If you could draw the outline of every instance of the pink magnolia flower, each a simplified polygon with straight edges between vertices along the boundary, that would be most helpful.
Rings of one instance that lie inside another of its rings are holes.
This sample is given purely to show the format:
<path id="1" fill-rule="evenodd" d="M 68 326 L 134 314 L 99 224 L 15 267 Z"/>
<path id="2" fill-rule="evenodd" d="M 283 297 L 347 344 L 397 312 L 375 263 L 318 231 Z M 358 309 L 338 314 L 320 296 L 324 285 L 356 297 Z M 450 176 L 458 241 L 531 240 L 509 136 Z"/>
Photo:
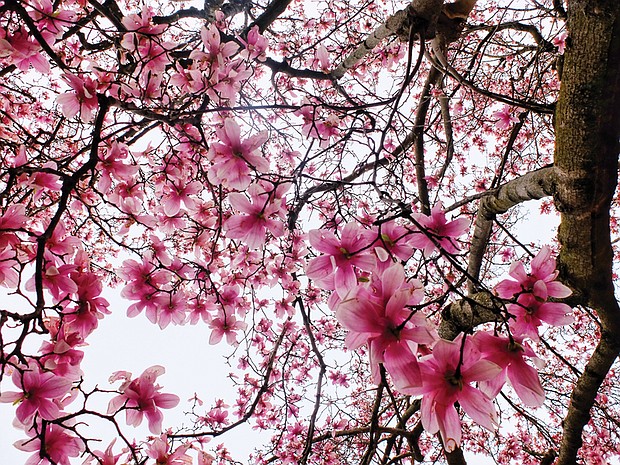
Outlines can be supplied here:
<path id="1" fill-rule="evenodd" d="M 240 193 L 230 193 L 228 199 L 231 205 L 243 214 L 231 216 L 224 224 L 224 228 L 227 237 L 234 239 L 241 239 L 252 249 L 259 248 L 265 243 L 267 230 L 275 237 L 284 235 L 285 199 L 279 198 L 274 198 L 276 191 L 267 192 L 261 185 L 253 184 L 248 189 L 251 201 L 244 195 Z"/>
<path id="2" fill-rule="evenodd" d="M 436 338 L 428 325 L 425 317 L 419 314 L 414 314 L 405 306 L 418 304 L 424 295 L 421 283 L 416 280 L 407 283 L 402 265 L 394 264 L 379 275 L 374 275 L 369 286 L 358 285 L 336 305 L 336 318 L 349 332 L 346 338 L 346 344 L 349 349 L 356 349 L 368 343 L 372 375 L 374 383 L 380 383 L 379 363 L 383 363 L 390 373 L 394 367 L 404 364 L 403 360 L 408 363 L 416 363 L 417 344 L 431 344 Z"/>
<path id="3" fill-rule="evenodd" d="M 19 280 L 19 275 L 14 267 L 19 264 L 15 259 L 15 252 L 12 248 L 8 247 L 0 250 L 0 286 L 11 288 L 17 287 Z"/>
<path id="4" fill-rule="evenodd" d="M 45 427 L 45 431 L 38 435 L 34 428 L 29 430 L 27 434 L 32 438 L 26 440 L 18 441 L 14 444 L 17 449 L 28 452 L 34 452 L 26 462 L 25 465 L 71 465 L 70 457 L 78 457 L 84 449 L 84 444 L 79 438 L 74 436 L 63 427 L 55 424 L 48 423 Z M 46 453 L 46 457 L 41 456 L 42 451 Z M 43 443 L 41 438 L 44 438 Z"/>
<path id="5" fill-rule="evenodd" d="M 132 31 L 139 32 L 143 34 L 156 36 L 161 34 L 168 26 L 164 24 L 155 25 L 152 20 L 153 17 L 156 13 L 154 9 L 149 6 L 145 6 L 140 14 L 132 13 L 125 15 L 122 20 L 122 23 L 128 31 Z"/>
<path id="6" fill-rule="evenodd" d="M 190 58 L 206 64 L 210 64 L 216 69 L 225 65 L 226 61 L 236 53 L 239 47 L 235 42 L 231 41 L 223 43 L 221 41 L 221 36 L 220 32 L 214 24 L 211 24 L 207 27 L 203 27 L 201 31 L 201 38 L 205 47 L 206 53 L 196 49 L 190 54 Z"/>
<path id="7" fill-rule="evenodd" d="M 182 67 L 178 62 L 175 66 L 177 73 L 171 76 L 169 83 L 174 86 L 179 87 L 182 92 L 192 94 L 197 93 L 204 89 L 206 84 L 205 79 L 201 70 L 192 67 L 186 68 Z"/>
<path id="8" fill-rule="evenodd" d="M 72 89 L 72 91 L 61 94 L 56 99 L 60 105 L 63 113 L 66 118 L 72 118 L 80 112 L 80 119 L 85 122 L 91 121 L 94 113 L 98 109 L 97 84 L 90 76 L 79 77 L 69 73 L 66 73 L 62 76 Z"/>
<path id="9" fill-rule="evenodd" d="M 414 249 L 409 240 L 412 236 L 409 230 L 393 221 L 380 225 L 377 232 L 378 238 L 373 247 L 376 254 L 379 259 L 377 265 L 390 266 L 393 262 L 392 258 L 394 257 L 401 260 L 406 261 L 413 255 Z"/>
<path id="10" fill-rule="evenodd" d="M 164 373 L 165 369 L 160 366 L 152 366 L 144 371 L 137 379 L 132 380 L 126 379 L 121 389 L 121 394 L 110 400 L 108 407 L 108 414 L 115 414 L 122 409 L 126 409 L 126 420 L 129 425 L 139 426 L 145 415 L 148 421 L 149 430 L 154 434 L 161 434 L 163 415 L 160 409 L 174 408 L 180 401 L 179 397 L 173 394 L 160 393 L 161 386 L 155 384 L 156 378 Z M 125 372 L 125 375 L 129 378 L 130 374 Z"/>
<path id="11" fill-rule="evenodd" d="M 573 323 L 572 310 L 567 304 L 556 302 L 549 302 L 548 298 L 565 298 L 572 294 L 570 289 L 555 279 L 558 275 L 556 268 L 556 262 L 549 247 L 545 245 L 531 262 L 531 273 L 527 273 L 522 262 L 518 260 L 512 264 L 508 274 L 516 280 L 507 279 L 502 281 L 495 287 L 495 291 L 499 297 L 509 299 L 517 296 L 516 303 L 508 305 L 508 311 L 517 318 L 511 322 L 511 328 L 515 335 L 529 336 L 534 340 L 538 340 L 538 327 L 542 325 L 542 321 L 554 326 L 559 326 Z"/>
<path id="12" fill-rule="evenodd" d="M 244 50 L 242 51 L 242 55 L 251 60 L 256 59 L 259 61 L 265 61 L 265 53 L 268 47 L 268 40 L 260 34 L 258 26 L 254 26 L 249 31 L 245 40 L 242 38 L 239 39 L 244 46 Z"/>
<path id="13" fill-rule="evenodd" d="M 557 302 L 547 302 L 532 294 L 526 293 L 519 296 L 516 304 L 512 304 L 508 305 L 508 312 L 516 317 L 515 321 L 510 321 L 510 328 L 514 335 L 528 337 L 537 342 L 539 339 L 538 328 L 545 322 L 552 326 L 560 326 L 571 324 L 574 320 L 572 313 L 572 309 L 568 304 Z"/>
<path id="14" fill-rule="evenodd" d="M 223 336 L 226 336 L 226 340 L 229 345 L 234 346 L 238 344 L 237 337 L 237 331 L 244 331 L 247 327 L 246 323 L 237 319 L 234 315 L 221 312 L 219 316 L 212 319 L 209 325 L 212 330 L 211 335 L 209 340 L 209 344 L 214 345 L 220 342 Z"/>
<path id="15" fill-rule="evenodd" d="M 15 32 L 12 36 L 7 36 L 6 39 L 0 39 L 0 56 L 8 56 L 11 63 L 16 65 L 22 72 L 27 72 L 31 66 L 37 71 L 45 75 L 50 72 L 50 65 L 48 61 L 41 52 L 41 46 L 37 41 L 26 29 L 22 27 Z M 42 35 L 49 43 L 53 43 L 53 36 L 47 32 L 43 32 Z"/>
<path id="16" fill-rule="evenodd" d="M 567 32 L 562 32 L 562 33 L 555 37 L 552 42 L 557 47 L 558 51 L 559 54 L 563 54 L 565 51 L 567 35 Z"/>
<path id="17" fill-rule="evenodd" d="M 161 436 L 152 440 L 147 446 L 147 455 L 154 460 L 157 465 L 192 465 L 193 461 L 191 457 L 185 452 L 189 449 L 189 445 L 181 445 L 172 452 L 168 452 L 170 447 L 166 433 L 161 435 Z"/>
<path id="18" fill-rule="evenodd" d="M 327 50 L 323 45 L 319 45 L 315 51 L 315 61 L 317 61 L 322 71 L 329 72 L 330 68 L 330 63 L 329 54 Z"/>
<path id="19" fill-rule="evenodd" d="M 485 381 L 496 377 L 502 370 L 498 365 L 482 358 L 469 338 L 463 344 L 462 335 L 453 341 L 440 340 L 434 345 L 432 354 L 424 357 L 419 362 L 419 376 L 411 377 L 407 370 L 395 378 L 399 381 L 396 385 L 398 389 L 407 394 L 422 396 L 421 407 L 421 420 L 426 431 L 431 434 L 440 432 L 446 451 L 450 452 L 460 445 L 461 437 L 461 427 L 459 415 L 454 405 L 457 401 L 465 412 L 478 424 L 492 431 L 497 427 L 496 413 L 493 404 L 486 394 L 471 385 L 476 382 Z"/>
<path id="20" fill-rule="evenodd" d="M 420 214 L 416 214 L 415 218 L 425 232 L 416 232 L 408 242 L 415 248 L 423 249 L 425 256 L 429 256 L 433 251 L 437 249 L 437 243 L 446 253 L 453 254 L 459 251 L 459 247 L 454 239 L 465 233 L 469 227 L 469 220 L 465 218 L 460 218 L 447 223 L 445 213 L 442 208 L 442 204 L 438 203 L 432 208 L 430 217 Z"/>
<path id="21" fill-rule="evenodd" d="M 69 10 L 56 10 L 54 3 L 50 0 L 32 0 L 31 5 L 34 9 L 31 15 L 37 23 L 37 28 L 41 31 L 47 31 L 55 36 L 57 36 L 66 28 L 72 25 L 76 14 Z"/>
<path id="22" fill-rule="evenodd" d="M 478 387 L 491 398 L 497 396 L 507 378 L 515 391 L 525 405 L 533 407 L 541 406 L 545 398 L 545 394 L 540 382 L 537 371 L 525 361 L 525 356 L 538 360 L 533 350 L 518 338 L 513 338 L 494 336 L 486 332 L 479 332 L 474 335 L 473 339 L 483 358 L 494 363 L 502 368 L 502 372 L 494 378 L 489 380 L 480 382 Z"/>
<path id="23" fill-rule="evenodd" d="M 511 127 L 513 123 L 520 121 L 518 117 L 511 114 L 510 107 L 506 104 L 502 109 L 494 112 L 492 116 L 498 120 L 495 123 L 495 125 L 498 129 L 503 130 L 507 129 Z"/>
<path id="24" fill-rule="evenodd" d="M 100 296 L 102 289 L 102 282 L 100 277 L 93 273 L 89 272 L 76 273 L 76 272 L 71 274 L 71 279 L 77 284 L 77 306 L 63 312 L 65 315 L 63 321 L 64 325 L 79 334 L 83 340 L 97 328 L 99 320 L 103 319 L 104 315 L 112 313 L 108 309 L 109 303 L 106 299 Z"/>
<path id="25" fill-rule="evenodd" d="M 0 217 L 0 248 L 15 248 L 13 247 L 21 241 L 15 233 L 17 231 L 24 228 L 28 220 L 28 216 L 26 214 L 25 205 L 17 204 L 8 207 Z"/>
<path id="26" fill-rule="evenodd" d="M 57 302 L 62 300 L 69 294 L 73 294 L 77 292 L 78 288 L 76 284 L 70 277 L 73 272 L 77 269 L 76 265 L 66 264 L 60 266 L 48 265 L 45 270 L 42 277 L 43 288 L 48 289 Z M 35 279 L 34 276 L 26 282 L 26 290 L 33 292 L 35 289 Z"/>
<path id="27" fill-rule="evenodd" d="M 55 373 L 41 370 L 37 364 L 31 363 L 27 369 L 22 371 L 17 369 L 13 372 L 12 379 L 15 386 L 22 390 L 18 392 L 5 391 L 0 396 L 0 402 L 7 403 L 19 403 L 16 412 L 16 417 L 22 424 L 26 424 L 38 413 L 43 419 L 50 420 L 56 419 L 60 414 L 59 400 L 70 392 L 72 381 Z"/>
<path id="28" fill-rule="evenodd" d="M 180 325 L 184 324 L 186 320 L 187 302 L 187 295 L 182 291 L 178 291 L 162 299 L 163 303 L 159 309 L 157 322 L 160 328 L 164 329 L 171 323 L 174 325 Z"/>
<path id="29" fill-rule="evenodd" d="M 355 223 L 347 223 L 342 230 L 340 239 L 337 238 L 333 232 L 326 230 L 311 230 L 308 235 L 310 243 L 315 249 L 325 254 L 310 260 L 306 268 L 306 276 L 324 285 L 328 284 L 327 279 L 334 275 L 333 287 L 329 285 L 330 289 L 335 289 L 340 297 L 344 298 L 351 289 L 357 285 L 356 267 L 365 271 L 371 271 L 375 265 L 375 258 L 370 254 L 368 249 L 373 240 L 369 231 L 365 230 Z"/>
<path id="30" fill-rule="evenodd" d="M 113 454 L 113 448 L 116 438 L 111 441 L 111 442 L 106 449 L 105 452 L 99 451 L 93 451 L 92 455 L 84 462 L 84 465 L 89 465 L 94 463 L 100 465 L 118 465 L 120 458 L 123 454 Z"/>
<path id="31" fill-rule="evenodd" d="M 523 264 L 520 260 L 513 263 L 510 268 L 509 274 L 514 280 L 503 280 L 495 287 L 495 291 L 499 297 L 507 299 L 511 298 L 521 293 L 532 293 L 539 298 L 544 300 L 548 297 L 559 298 L 564 298 L 570 296 L 572 292 L 568 287 L 555 280 L 559 273 L 556 269 L 556 262 L 552 255 L 552 250 L 547 246 L 543 246 L 531 263 L 531 273 L 527 273 Z"/>
<path id="32" fill-rule="evenodd" d="M 173 217 L 177 215 L 181 209 L 181 202 L 189 210 L 195 210 L 196 202 L 192 196 L 200 193 L 203 189 L 202 183 L 198 181 L 193 181 L 188 183 L 184 180 L 174 180 L 165 185 L 164 194 L 162 199 L 163 209 L 165 214 L 170 217 Z"/>
<path id="33" fill-rule="evenodd" d="M 208 174 L 209 180 L 215 184 L 222 184 L 232 189 L 243 190 L 247 188 L 251 182 L 250 173 L 252 168 L 261 173 L 268 172 L 270 163 L 262 156 L 256 153 L 260 147 L 267 139 L 266 134 L 259 134 L 248 138 L 242 141 L 239 125 L 230 118 L 224 121 L 223 127 L 215 130 L 220 142 L 213 142 L 209 149 L 209 157 L 214 163 Z"/>
<path id="34" fill-rule="evenodd" d="M 122 181 L 131 181 L 138 170 L 138 166 L 124 163 L 128 156 L 128 147 L 115 141 L 105 150 L 104 155 L 100 155 L 98 167 L 101 173 L 101 177 L 97 185 L 98 189 L 106 193 L 111 186 L 112 182 L 112 178 Z"/>

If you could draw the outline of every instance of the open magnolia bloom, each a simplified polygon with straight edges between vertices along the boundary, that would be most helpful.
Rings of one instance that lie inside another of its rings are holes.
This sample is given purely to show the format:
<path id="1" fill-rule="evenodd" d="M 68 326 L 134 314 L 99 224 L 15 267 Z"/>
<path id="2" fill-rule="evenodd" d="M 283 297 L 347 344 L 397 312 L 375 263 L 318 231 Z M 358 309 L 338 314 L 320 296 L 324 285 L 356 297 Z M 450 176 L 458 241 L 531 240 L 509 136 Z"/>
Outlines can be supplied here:
<path id="1" fill-rule="evenodd" d="M 405 281 L 404 268 L 399 264 L 394 264 L 380 274 L 373 274 L 371 281 L 365 285 L 359 285 L 352 288 L 336 306 L 336 317 L 343 327 L 349 330 L 346 340 L 347 348 L 356 349 L 368 343 L 373 382 L 380 383 L 379 363 L 383 363 L 389 371 L 391 366 L 399 366 L 403 359 L 415 362 L 418 344 L 430 345 L 437 337 L 423 315 L 412 314 L 412 310 L 406 307 L 419 304 L 424 295 L 421 283 L 415 280 L 409 282 Z"/>
<path id="2" fill-rule="evenodd" d="M 454 403 L 458 402 L 467 415 L 480 425 L 490 430 L 497 429 L 497 416 L 491 399 L 473 384 L 496 378 L 502 372 L 502 368 L 496 364 L 483 358 L 480 352 L 468 337 L 463 345 L 462 335 L 453 341 L 439 339 L 433 347 L 432 354 L 422 357 L 417 364 L 405 364 L 393 368 L 395 384 L 400 391 L 415 396 L 422 396 L 421 407 L 421 417 L 424 428 L 430 433 L 440 432 L 446 451 L 451 452 L 461 444 L 461 422 Z"/>

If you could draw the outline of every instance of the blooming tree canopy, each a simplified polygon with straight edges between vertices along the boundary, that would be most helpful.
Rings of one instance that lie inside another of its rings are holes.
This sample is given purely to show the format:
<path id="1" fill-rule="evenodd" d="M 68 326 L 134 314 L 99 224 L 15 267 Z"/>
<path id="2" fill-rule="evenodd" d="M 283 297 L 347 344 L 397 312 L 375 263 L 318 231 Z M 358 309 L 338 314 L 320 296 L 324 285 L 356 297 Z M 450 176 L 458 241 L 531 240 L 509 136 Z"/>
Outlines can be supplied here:
<path id="1" fill-rule="evenodd" d="M 618 226 L 615 194 L 620 146 L 620 3 L 614 0 L 462 0 L 362 1 L 248 0 L 189 1 L 5 0 L 0 1 L 0 284 L 11 305 L 0 300 L 0 402 L 14 405 L 14 417 L 1 419 L 21 431 L 15 447 L 28 453 L 26 465 L 199 465 L 239 463 L 225 433 L 247 423 L 268 440 L 249 457 L 252 464 L 344 464 L 464 463 L 475 453 L 501 464 L 605 464 L 620 456 L 620 406 L 616 360 L 620 350 L 620 310 L 615 295 Z M 233 399 L 212 398 L 203 385 L 188 402 L 166 387 L 164 365 L 145 366 L 139 375 L 118 366 L 106 385 L 89 383 L 84 350 L 102 321 L 118 311 L 162 330 L 185 324 L 188 336 L 229 347 L 236 390 Z M 559 230 L 537 229 L 545 244 L 520 240 L 524 201 L 541 199 L 539 215 L 559 215 Z M 124 309 L 102 297 L 112 287 L 124 298 Z M 183 426 L 166 421 L 171 408 L 185 411 Z M 102 421 L 115 435 L 101 436 Z"/>

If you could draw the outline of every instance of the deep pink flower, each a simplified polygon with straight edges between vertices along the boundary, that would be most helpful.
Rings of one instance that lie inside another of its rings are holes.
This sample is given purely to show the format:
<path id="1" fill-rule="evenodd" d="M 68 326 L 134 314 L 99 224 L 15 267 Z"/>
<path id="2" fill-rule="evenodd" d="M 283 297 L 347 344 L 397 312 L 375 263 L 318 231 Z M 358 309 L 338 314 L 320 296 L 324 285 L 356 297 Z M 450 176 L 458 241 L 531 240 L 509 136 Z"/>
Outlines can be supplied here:
<path id="1" fill-rule="evenodd" d="M 374 268 L 376 259 L 369 252 L 369 247 L 373 241 L 372 234 L 355 223 L 347 223 L 342 230 L 340 240 L 336 237 L 334 233 L 328 230 L 311 230 L 308 235 L 311 245 L 323 255 L 310 260 L 306 269 L 306 275 L 320 284 L 329 286 L 330 290 L 335 288 L 338 295 L 343 299 L 348 292 L 356 286 L 357 282 L 355 267 L 365 271 L 370 271 Z M 328 285 L 328 280 L 333 275 L 333 287 Z"/>
<path id="2" fill-rule="evenodd" d="M 450 254 L 458 252 L 459 248 L 455 239 L 465 233 L 469 227 L 469 220 L 465 218 L 461 218 L 448 222 L 440 202 L 432 208 L 430 217 L 420 214 L 415 215 L 416 220 L 425 232 L 417 232 L 413 234 L 409 242 L 413 247 L 424 250 L 424 255 L 428 256 L 437 249 L 437 244 L 446 252 Z"/>
<path id="3" fill-rule="evenodd" d="M 100 277 L 90 272 L 75 272 L 71 274 L 71 280 L 77 284 L 77 307 L 69 308 L 64 312 L 65 316 L 63 321 L 65 326 L 80 334 L 83 340 L 97 328 L 99 320 L 103 319 L 105 314 L 111 314 L 108 309 L 109 303 L 106 299 L 100 296 L 102 289 L 102 282 Z"/>
<path id="4" fill-rule="evenodd" d="M 237 337 L 237 332 L 245 330 L 248 325 L 244 322 L 239 320 L 232 314 L 228 315 L 222 312 L 218 317 L 212 319 L 209 325 L 212 331 L 209 341 L 209 344 L 214 345 L 220 342 L 223 336 L 225 335 L 228 344 L 234 346 L 238 344 Z"/>
<path id="5" fill-rule="evenodd" d="M 378 265 L 390 266 L 393 261 L 392 258 L 394 257 L 401 260 L 406 261 L 414 254 L 414 247 L 408 242 L 412 235 L 409 230 L 393 221 L 381 225 L 377 231 L 378 238 L 374 244 L 373 247 L 378 258 Z"/>
<path id="6" fill-rule="evenodd" d="M 517 281 L 508 279 L 502 281 L 495 287 L 495 291 L 499 297 L 506 299 L 517 297 L 516 303 L 508 305 L 508 312 L 517 318 L 511 322 L 511 329 L 516 336 L 526 336 L 538 341 L 538 327 L 544 322 L 554 326 L 559 326 L 569 324 L 573 322 L 572 309 L 567 304 L 556 302 L 549 302 L 548 298 L 565 298 L 572 294 L 570 289 L 555 279 L 558 274 L 555 260 L 551 255 L 551 249 L 545 245 L 531 262 L 531 273 L 527 273 L 521 261 L 514 262 L 511 266 L 509 275 Z"/>
<path id="7" fill-rule="evenodd" d="M 512 264 L 509 272 L 510 276 L 516 280 L 503 280 L 495 287 L 495 291 L 499 297 L 507 299 L 511 298 L 523 292 L 529 292 L 544 300 L 548 297 L 559 298 L 564 298 L 570 296 L 572 292 L 569 288 L 558 281 L 555 281 L 559 273 L 556 269 L 556 262 L 552 255 L 552 250 L 547 246 L 543 246 L 531 263 L 531 273 L 527 273 L 523 264 L 521 261 L 517 261 Z"/>
<path id="8" fill-rule="evenodd" d="M 209 150 L 209 156 L 214 164 L 208 173 L 209 180 L 214 184 L 222 184 L 232 189 L 243 190 L 247 188 L 251 182 L 250 173 L 252 168 L 261 173 L 268 172 L 270 163 L 261 155 L 256 152 L 267 139 L 266 134 L 257 134 L 242 141 L 240 128 L 236 122 L 229 118 L 224 121 L 223 127 L 216 130 L 219 141 L 211 144 Z"/>
<path id="9" fill-rule="evenodd" d="M 156 378 L 165 372 L 164 368 L 160 366 L 154 366 L 145 370 L 138 378 L 131 381 L 127 379 L 121 388 L 121 394 L 113 398 L 110 402 L 108 408 L 108 414 L 115 414 L 122 409 L 126 409 L 126 420 L 129 425 L 136 426 L 140 425 L 145 415 L 147 417 L 149 429 L 153 434 L 161 434 L 163 415 L 160 409 L 167 409 L 175 407 L 180 401 L 179 397 L 173 394 L 160 393 L 161 386 L 155 384 Z"/>
<path id="10" fill-rule="evenodd" d="M 497 111 L 493 113 L 493 117 L 497 118 L 495 125 L 498 129 L 503 130 L 510 128 L 512 124 L 518 122 L 519 118 L 511 114 L 510 107 L 506 105 L 502 109 Z"/>
<path id="11" fill-rule="evenodd" d="M 336 317 L 343 327 L 349 330 L 346 340 L 347 348 L 356 349 L 367 343 L 369 348 L 372 376 L 375 383 L 380 381 L 379 363 L 383 363 L 390 373 L 393 366 L 416 362 L 417 343 L 430 345 L 435 339 L 434 333 L 426 323 L 426 318 L 419 314 L 411 315 L 411 310 L 406 308 L 407 305 L 416 305 L 421 301 L 424 295 L 421 283 L 417 281 L 406 282 L 402 265 L 394 264 L 379 275 L 373 275 L 373 279 L 369 286 L 359 285 L 336 305 Z"/>
<path id="12" fill-rule="evenodd" d="M 77 457 L 84 449 L 83 442 L 78 438 L 74 436 L 63 427 L 55 424 L 47 424 L 45 428 L 44 437 L 44 444 L 41 443 L 41 438 L 44 434 L 36 435 L 35 429 L 30 429 L 27 434 L 32 437 L 26 440 L 18 441 L 14 444 L 17 449 L 28 452 L 34 452 L 24 465 L 71 465 L 70 457 Z M 51 460 L 45 457 L 41 457 L 41 450 L 43 450 Z"/>
<path id="13" fill-rule="evenodd" d="M 537 371 L 525 361 L 525 356 L 538 360 L 532 349 L 520 339 L 494 336 L 486 332 L 478 332 L 472 337 L 483 358 L 488 360 L 502 367 L 502 371 L 496 378 L 480 382 L 480 389 L 493 399 L 500 391 L 507 378 L 515 391 L 524 404 L 533 407 L 541 406 L 545 398 L 545 393 L 540 383 Z"/>
<path id="14" fill-rule="evenodd" d="M 147 447 L 147 455 L 151 458 L 155 460 L 156 465 L 190 465 L 193 463 L 192 458 L 185 453 L 190 447 L 187 445 L 182 445 L 174 450 L 173 452 L 169 452 L 170 446 L 168 443 L 167 435 L 163 434 L 161 436 L 150 441 Z"/>
<path id="15" fill-rule="evenodd" d="M 72 381 L 55 373 L 41 370 L 37 364 L 31 363 L 27 370 L 22 371 L 17 369 L 13 372 L 12 379 L 15 386 L 22 390 L 18 392 L 3 392 L 0 396 L 0 402 L 7 403 L 19 403 L 16 412 L 16 417 L 22 424 L 26 424 L 38 413 L 43 419 L 50 420 L 56 419 L 60 414 L 61 409 L 59 401 L 69 392 L 72 386 Z"/>
<path id="16" fill-rule="evenodd" d="M 538 328 L 545 322 L 553 326 L 560 326 L 571 324 L 574 320 L 572 313 L 572 309 L 569 305 L 558 302 L 546 302 L 545 300 L 538 298 L 533 294 L 526 293 L 519 296 L 517 303 L 508 305 L 508 312 L 517 318 L 510 322 L 510 328 L 514 335 L 528 337 L 535 341 L 539 340 Z"/>
<path id="17" fill-rule="evenodd" d="M 113 454 L 113 447 L 116 440 L 117 439 L 113 439 L 104 452 L 100 451 L 93 451 L 93 455 L 88 458 L 84 463 L 84 465 L 88 464 L 105 465 L 117 465 L 120 458 L 123 454 Z"/>
<path id="18" fill-rule="evenodd" d="M 493 431 L 497 426 L 495 409 L 490 399 L 472 384 L 476 382 L 489 380 L 497 376 L 502 370 L 498 365 L 482 358 L 480 354 L 468 338 L 463 345 L 462 335 L 453 341 L 440 340 L 434 345 L 432 354 L 424 357 L 419 362 L 419 377 L 411 377 L 405 370 L 402 375 L 394 378 L 400 380 L 395 386 L 404 393 L 422 397 L 421 414 L 422 423 L 426 431 L 431 434 L 440 431 L 446 451 L 452 451 L 461 444 L 461 427 L 459 415 L 454 405 L 457 401 L 465 412 L 478 424 Z"/>

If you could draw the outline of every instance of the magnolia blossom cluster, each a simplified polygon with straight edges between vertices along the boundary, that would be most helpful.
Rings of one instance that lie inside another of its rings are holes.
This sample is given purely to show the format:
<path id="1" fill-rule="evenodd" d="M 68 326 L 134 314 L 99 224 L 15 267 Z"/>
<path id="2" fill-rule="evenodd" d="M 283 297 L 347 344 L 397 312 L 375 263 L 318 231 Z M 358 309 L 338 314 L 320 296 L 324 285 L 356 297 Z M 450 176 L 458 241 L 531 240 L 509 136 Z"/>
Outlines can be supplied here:
<path id="1" fill-rule="evenodd" d="M 380 364 L 384 367 L 397 389 L 403 393 L 421 397 L 421 421 L 429 434 L 440 432 L 446 451 L 453 451 L 461 443 L 461 423 L 456 404 L 476 423 L 490 430 L 497 428 L 498 422 L 493 400 L 508 381 L 525 406 L 540 407 L 545 397 L 536 369 L 527 362 L 541 363 L 526 340 L 538 341 L 538 329 L 543 321 L 555 327 L 572 322 L 570 306 L 547 299 L 568 297 L 570 290 L 556 280 L 555 262 L 548 247 L 544 247 L 531 263 L 532 271 L 527 273 L 522 262 L 514 262 L 509 275 L 516 280 L 503 280 L 494 289 L 499 297 L 506 299 L 508 327 L 505 335 L 479 330 L 472 335 L 460 334 L 453 340 L 440 339 L 432 322 L 422 313 L 424 291 L 421 282 L 416 279 L 407 279 L 403 265 L 413 254 L 415 249 L 422 249 L 427 256 L 438 248 L 449 254 L 457 252 L 456 238 L 465 232 L 468 225 L 465 220 L 447 221 L 441 207 L 435 207 L 429 217 L 418 215 L 416 221 L 423 229 L 408 229 L 392 222 L 382 225 L 380 229 L 369 230 L 353 223 L 345 224 L 338 237 L 328 230 L 313 230 L 309 235 L 311 246 L 323 254 L 309 261 L 305 274 L 325 288 L 333 290 L 329 303 L 341 325 L 347 330 L 346 345 L 350 350 L 366 346 L 370 360 L 371 377 L 376 384 L 382 382 Z"/>

